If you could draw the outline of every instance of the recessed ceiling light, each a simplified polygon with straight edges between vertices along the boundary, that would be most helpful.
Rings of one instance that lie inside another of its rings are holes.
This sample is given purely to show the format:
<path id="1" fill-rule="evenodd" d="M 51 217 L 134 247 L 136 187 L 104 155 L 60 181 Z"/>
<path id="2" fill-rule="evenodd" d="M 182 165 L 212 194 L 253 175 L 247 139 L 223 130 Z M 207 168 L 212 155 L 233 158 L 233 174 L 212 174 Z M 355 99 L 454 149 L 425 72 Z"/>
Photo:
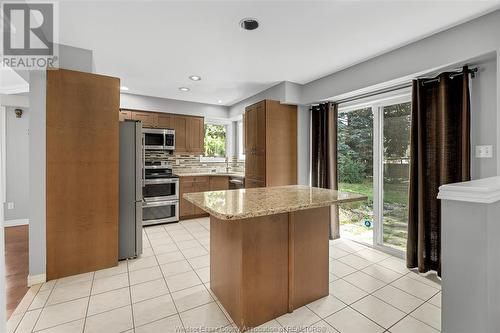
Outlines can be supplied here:
<path id="1" fill-rule="evenodd" d="M 190 90 L 190 89 L 186 87 L 180 87 L 179 90 L 185 92 L 191 91 Z"/>
<path id="2" fill-rule="evenodd" d="M 200 81 L 201 79 L 201 77 L 200 76 L 192 75 L 188 77 L 190 78 L 188 79 L 191 79 L 193 81 Z"/>
<path id="3" fill-rule="evenodd" d="M 124 86 L 120 86 L 120 90 L 124 91 L 128 91 L 130 89 L 128 87 Z"/>
<path id="4" fill-rule="evenodd" d="M 240 21 L 240 25 L 242 29 L 247 30 L 254 30 L 258 28 L 259 26 L 259 22 L 254 18 L 245 18 Z"/>
<path id="5" fill-rule="evenodd" d="M 221 104 L 222 102 L 222 100 L 218 100 L 218 103 Z"/>

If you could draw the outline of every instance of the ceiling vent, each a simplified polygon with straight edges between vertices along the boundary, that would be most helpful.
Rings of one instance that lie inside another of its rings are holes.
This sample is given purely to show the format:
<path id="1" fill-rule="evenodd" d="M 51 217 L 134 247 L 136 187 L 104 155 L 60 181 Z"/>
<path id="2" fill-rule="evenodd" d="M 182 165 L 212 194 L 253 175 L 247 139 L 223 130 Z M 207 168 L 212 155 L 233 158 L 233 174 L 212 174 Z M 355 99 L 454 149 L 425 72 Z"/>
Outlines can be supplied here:
<path id="1" fill-rule="evenodd" d="M 259 26 L 259 22 L 254 18 L 246 18 L 240 21 L 240 23 L 241 28 L 242 28 L 245 30 L 254 30 L 258 28 Z"/>

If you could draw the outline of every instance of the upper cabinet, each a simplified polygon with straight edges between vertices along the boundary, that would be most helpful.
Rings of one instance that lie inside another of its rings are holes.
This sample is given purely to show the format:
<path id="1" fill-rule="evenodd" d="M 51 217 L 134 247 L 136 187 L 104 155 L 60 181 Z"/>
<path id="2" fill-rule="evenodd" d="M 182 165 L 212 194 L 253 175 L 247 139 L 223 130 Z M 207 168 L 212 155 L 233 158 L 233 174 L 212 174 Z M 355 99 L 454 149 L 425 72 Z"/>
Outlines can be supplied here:
<path id="1" fill-rule="evenodd" d="M 121 121 L 134 119 L 132 117 L 132 111 L 122 110 L 120 110 L 119 116 L 119 120 Z"/>
<path id="2" fill-rule="evenodd" d="M 174 125 L 173 126 L 174 119 L 174 115 L 170 114 L 157 114 L 157 120 L 156 127 L 159 128 L 169 129 L 173 129 Z"/>
<path id="3" fill-rule="evenodd" d="M 204 150 L 204 119 L 199 117 L 189 117 L 188 122 L 188 129 L 187 133 L 188 141 L 188 150 L 194 153 L 203 154 Z"/>
<path id="4" fill-rule="evenodd" d="M 175 115 L 174 120 L 174 128 L 176 135 L 175 152 L 186 152 L 196 154 L 202 154 L 204 150 L 204 118 L 200 117 Z"/>
<path id="5" fill-rule="evenodd" d="M 156 127 L 157 123 L 157 117 L 156 113 L 144 112 L 134 112 L 136 111 L 132 112 L 132 119 L 141 121 L 144 128 L 152 128 Z"/>
<path id="6" fill-rule="evenodd" d="M 144 128 L 175 129 L 175 152 L 179 153 L 202 154 L 204 150 L 204 118 L 202 117 L 154 112 L 120 109 L 119 120 L 122 121 L 129 119 L 141 121 Z"/>
<path id="7" fill-rule="evenodd" d="M 265 100 L 246 107 L 244 117 L 245 153 L 246 157 L 245 168 L 245 183 L 248 188 L 255 187 L 289 185 L 297 184 L 297 106 L 281 104 L 277 101 Z"/>
<path id="8" fill-rule="evenodd" d="M 187 140 L 188 128 L 188 116 L 175 116 L 174 119 L 173 129 L 175 130 L 175 152 L 188 152 L 188 144 Z"/>

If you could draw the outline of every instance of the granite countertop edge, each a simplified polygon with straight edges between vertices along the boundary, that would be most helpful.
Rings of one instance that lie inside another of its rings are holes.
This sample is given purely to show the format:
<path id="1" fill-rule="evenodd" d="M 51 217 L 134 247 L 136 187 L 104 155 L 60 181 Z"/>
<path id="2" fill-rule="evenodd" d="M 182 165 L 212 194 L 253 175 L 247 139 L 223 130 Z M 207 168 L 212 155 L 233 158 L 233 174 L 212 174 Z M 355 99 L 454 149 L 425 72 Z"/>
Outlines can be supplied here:
<path id="1" fill-rule="evenodd" d="M 365 196 L 355 198 L 338 200 L 326 201 L 321 202 L 317 203 L 311 203 L 300 205 L 295 205 L 291 206 L 272 209 L 258 210 L 250 212 L 239 214 L 223 214 L 210 208 L 206 206 L 199 206 L 197 202 L 189 197 L 189 193 L 184 193 L 183 198 L 205 211 L 212 216 L 213 216 L 220 220 L 225 220 L 229 221 L 236 220 L 245 219 L 278 214 L 310 209 L 326 207 L 331 206 L 337 204 L 341 204 L 366 200 L 369 198 Z"/>

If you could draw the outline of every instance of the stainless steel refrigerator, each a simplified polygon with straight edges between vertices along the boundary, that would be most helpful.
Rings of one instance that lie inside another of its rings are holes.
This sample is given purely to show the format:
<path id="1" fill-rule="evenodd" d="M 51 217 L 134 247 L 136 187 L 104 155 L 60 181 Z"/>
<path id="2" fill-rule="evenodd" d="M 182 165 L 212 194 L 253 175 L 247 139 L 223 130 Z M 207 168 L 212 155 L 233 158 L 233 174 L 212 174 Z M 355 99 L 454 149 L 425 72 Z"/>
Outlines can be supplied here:
<path id="1" fill-rule="evenodd" d="M 123 259 L 135 257 L 142 254 L 142 206 L 143 196 L 142 192 L 143 158 L 142 133 L 142 126 L 140 121 L 120 121 L 119 136 L 119 151 L 120 155 L 119 186 L 119 259 Z"/>

